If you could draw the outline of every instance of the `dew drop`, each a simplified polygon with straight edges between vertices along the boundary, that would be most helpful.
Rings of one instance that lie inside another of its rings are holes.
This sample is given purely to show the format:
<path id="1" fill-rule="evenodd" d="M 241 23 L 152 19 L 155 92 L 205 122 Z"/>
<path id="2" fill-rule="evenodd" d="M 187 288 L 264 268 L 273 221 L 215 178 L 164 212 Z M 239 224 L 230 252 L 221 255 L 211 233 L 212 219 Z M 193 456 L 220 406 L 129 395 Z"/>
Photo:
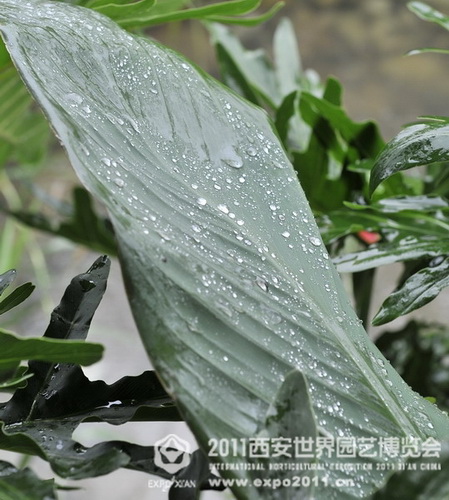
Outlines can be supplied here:
<path id="1" fill-rule="evenodd" d="M 283 237 L 288 238 L 290 237 L 290 233 L 288 231 L 284 231 L 282 234 Z"/>
<path id="2" fill-rule="evenodd" d="M 317 247 L 321 245 L 321 242 L 319 238 L 315 237 L 310 237 L 309 240 L 311 244 Z"/>
<path id="3" fill-rule="evenodd" d="M 255 148 L 251 147 L 247 149 L 247 154 L 252 157 L 258 156 L 257 155 L 257 150 Z"/>
<path id="4" fill-rule="evenodd" d="M 78 94 L 74 93 L 68 93 L 66 96 L 67 100 L 72 103 L 75 104 L 80 104 L 83 102 L 83 98 Z"/>
<path id="5" fill-rule="evenodd" d="M 226 205 L 222 204 L 219 204 L 217 207 L 221 212 L 225 214 L 229 214 L 229 209 Z"/>
<path id="6" fill-rule="evenodd" d="M 197 203 L 201 206 L 205 206 L 207 204 L 207 200 L 204 198 L 201 197 L 197 199 Z"/>
<path id="7" fill-rule="evenodd" d="M 255 281 L 258 286 L 265 292 L 268 292 L 268 283 L 263 279 L 259 277 L 257 277 Z"/>
<path id="8" fill-rule="evenodd" d="M 126 184 L 125 183 L 123 179 L 119 178 L 115 178 L 113 181 L 117 186 L 121 188 L 122 187 Z"/>
<path id="9" fill-rule="evenodd" d="M 222 160 L 225 164 L 232 168 L 239 169 L 243 167 L 243 160 L 239 157 L 235 157 L 237 158 L 226 158 Z"/>

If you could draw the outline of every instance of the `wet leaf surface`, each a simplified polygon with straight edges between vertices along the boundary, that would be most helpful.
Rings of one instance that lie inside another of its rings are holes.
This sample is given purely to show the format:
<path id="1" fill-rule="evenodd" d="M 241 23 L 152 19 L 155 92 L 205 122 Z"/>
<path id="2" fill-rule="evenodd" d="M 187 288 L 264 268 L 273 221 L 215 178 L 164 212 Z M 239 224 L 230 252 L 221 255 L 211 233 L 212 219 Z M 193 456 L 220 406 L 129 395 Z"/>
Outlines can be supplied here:
<path id="1" fill-rule="evenodd" d="M 80 341 L 86 338 L 93 315 L 103 296 L 111 262 L 105 257 L 100 257 L 87 272 L 74 278 L 67 289 L 59 306 L 53 311 L 51 320 L 43 339 L 16 339 L 25 346 L 21 350 L 14 345 L 9 350 L 22 353 L 20 359 L 42 359 L 46 354 L 49 360 L 56 358 L 59 362 L 29 361 L 27 386 L 17 389 L 9 402 L 0 404 L 0 419 L 3 423 L 0 441 L 0 449 L 41 456 L 48 461 L 56 473 L 63 477 L 78 478 L 91 477 L 107 473 L 124 466 L 149 473 L 168 475 L 154 464 L 154 448 L 118 441 L 105 442 L 88 448 L 72 439 L 73 432 L 83 422 L 106 422 L 117 426 L 131 420 L 180 420 L 178 412 L 154 373 L 149 371 L 133 377 L 125 377 L 110 385 L 102 381 L 89 381 L 78 364 L 60 362 L 65 358 L 56 350 L 53 356 L 46 352 L 45 340 L 51 346 L 52 342 L 64 353 L 59 344 L 66 345 L 66 351 L 70 348 L 74 351 L 72 339 Z M 69 351 L 68 360 L 82 359 L 82 349 L 78 354 Z M 1 352 L 5 358 L 5 347 Z M 24 382 L 23 378 L 14 383 Z"/>
<path id="2" fill-rule="evenodd" d="M 338 276 L 330 261 L 297 178 L 263 111 L 240 99 L 171 50 L 124 32 L 106 18 L 84 10 L 50 2 L 22 4 L 12 0 L 0 0 L 3 33 L 20 72 L 56 128 L 82 181 L 108 207 L 119 243 L 120 254 L 134 316 L 147 349 L 162 380 L 205 451 L 210 437 L 248 439 L 257 434 L 291 369 L 300 371 L 306 379 L 318 430 L 326 435 L 359 437 L 376 436 L 447 436 L 447 418 L 428 402 L 413 393 L 370 342 L 350 306 Z M 386 474 L 374 467 L 372 471 L 342 473 L 336 469 L 327 471 L 330 484 L 317 486 L 316 496 L 332 499 L 355 498 L 371 493 L 384 481 Z M 234 491 L 241 498 L 260 498 L 260 492 L 250 489 Z M 335 487 L 337 478 L 355 476 L 354 486 Z M 222 457 L 223 461 L 243 462 L 244 457 Z M 237 471 L 232 476 L 252 477 L 249 471 Z M 324 456 L 319 459 L 326 467 L 334 459 Z"/>

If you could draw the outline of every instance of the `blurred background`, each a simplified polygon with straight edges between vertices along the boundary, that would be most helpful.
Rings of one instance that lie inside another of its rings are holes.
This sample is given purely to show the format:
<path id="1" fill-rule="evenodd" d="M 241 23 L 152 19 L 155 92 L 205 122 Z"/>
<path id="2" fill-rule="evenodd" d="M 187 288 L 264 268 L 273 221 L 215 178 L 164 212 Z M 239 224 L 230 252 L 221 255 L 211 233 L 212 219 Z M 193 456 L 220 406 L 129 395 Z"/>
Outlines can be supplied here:
<path id="1" fill-rule="evenodd" d="M 245 46 L 252 49 L 261 47 L 270 52 L 273 30 L 282 16 L 289 17 L 295 26 L 304 68 L 316 69 L 323 80 L 330 75 L 336 76 L 344 86 L 344 103 L 355 120 L 373 119 L 378 122 L 386 139 L 392 138 L 404 124 L 412 121 L 421 115 L 449 115 L 449 56 L 432 54 L 404 57 L 411 49 L 423 47 L 449 47 L 449 33 L 436 26 L 422 22 L 406 9 L 406 0 L 287 0 L 285 6 L 275 18 L 258 27 L 235 29 Z M 51 310 L 58 302 L 72 277 L 88 269 L 98 255 L 62 239 L 45 237 L 6 219 L 0 219 L 0 273 L 12 267 L 18 268 L 17 284 L 30 280 L 38 286 L 30 300 L 20 308 L 5 315 L 5 327 L 25 335 L 40 336 L 46 328 Z M 85 370 L 90 379 L 103 379 L 110 384 L 125 375 L 136 375 L 150 368 L 131 316 L 123 288 L 118 262 L 114 260 L 108 290 L 93 322 L 89 339 L 103 343 L 106 348 L 104 360 Z M 148 475 L 122 470 L 103 478 L 78 482 L 58 480 L 58 483 L 81 487 L 83 491 L 61 492 L 60 499 L 73 500 L 81 498 L 119 500 L 124 498 L 162 500 L 169 498 L 166 492 L 148 488 Z M 218 76 L 213 49 L 206 31 L 199 23 L 191 21 L 157 27 L 148 31 L 152 37 L 179 51 L 214 75 Z M 194 439 L 183 424 L 161 424 L 133 423 L 116 428 L 100 424 L 82 424 L 74 436 L 86 446 L 108 439 L 123 439 L 149 445 L 171 433 L 185 437 L 196 448 Z M 64 199 L 77 182 L 63 152 L 55 146 L 53 154 L 39 171 L 37 177 L 38 184 L 56 199 Z M 415 317 L 448 322 L 449 318 L 447 306 L 448 293 L 443 293 L 429 305 L 416 312 Z M 399 271 L 395 268 L 383 268 L 377 282 L 375 294 L 379 305 L 392 289 Z M 1 192 L 11 206 L 19 203 L 15 187 L 2 172 Z M 48 466 L 36 458 L 30 463 L 44 478 L 53 476 Z M 449 14 L 449 2 L 441 0 L 431 0 L 430 5 Z M 227 493 L 206 493 L 204 499 L 216 499 L 230 497 Z M 0 451 L 0 458 L 17 464 L 17 456 Z M 389 328 L 400 327 L 404 320 L 397 320 Z M 270 0 L 264 0 L 264 9 L 275 3 Z"/>

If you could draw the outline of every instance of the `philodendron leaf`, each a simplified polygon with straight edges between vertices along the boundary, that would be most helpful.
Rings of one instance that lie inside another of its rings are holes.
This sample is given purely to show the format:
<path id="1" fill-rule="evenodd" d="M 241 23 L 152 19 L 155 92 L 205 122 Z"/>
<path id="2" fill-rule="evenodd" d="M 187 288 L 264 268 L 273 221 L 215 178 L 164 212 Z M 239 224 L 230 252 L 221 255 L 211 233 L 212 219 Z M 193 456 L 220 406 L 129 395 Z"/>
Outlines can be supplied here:
<path id="1" fill-rule="evenodd" d="M 180 420 L 180 416 L 171 399 L 162 387 L 154 372 L 147 372 L 135 377 L 125 377 L 110 385 L 102 381 L 89 381 L 79 365 L 72 363 L 99 357 L 103 347 L 72 339 L 84 339 L 87 335 L 92 317 L 104 293 L 110 265 L 109 259 L 101 256 L 87 272 L 74 278 L 65 293 L 60 305 L 52 312 L 52 319 L 43 339 L 20 339 L 0 331 L 0 369 L 14 369 L 21 359 L 30 359 L 29 364 L 27 385 L 18 389 L 9 401 L 0 405 L 0 420 L 4 423 L 0 435 L 0 449 L 37 455 L 47 460 L 55 471 L 63 477 L 82 478 L 105 474 L 123 466 L 156 474 L 165 474 L 154 464 L 154 448 L 134 445 L 126 442 L 105 442 L 87 449 L 72 439 L 73 431 L 84 421 L 101 421 L 116 425 L 132 420 Z M 16 385 L 26 379 L 19 380 L 20 370 L 13 381 Z M 84 352 L 88 347 L 92 351 L 89 359 Z"/>
<path id="2" fill-rule="evenodd" d="M 400 316 L 408 313 L 423 306 L 434 299 L 440 292 L 443 289 L 449 286 L 449 258 L 439 256 L 431 261 L 431 265 L 422 269 L 407 279 L 398 290 L 394 292 L 385 300 L 380 309 L 372 321 L 373 325 L 381 325 L 393 320 Z"/>
<path id="3" fill-rule="evenodd" d="M 6 462 L 0 460 L 0 499 L 5 500 L 56 500 L 56 486 L 53 480 L 40 480 L 31 470 L 27 468 L 20 470 Z"/>
<path id="4" fill-rule="evenodd" d="M 351 308 L 339 278 L 329 259 L 302 190 L 264 112 L 236 96 L 177 54 L 150 41 L 126 33 L 108 19 L 89 10 L 53 2 L 0 0 L 0 21 L 7 45 L 21 74 L 56 129 L 81 180 L 107 205 L 117 236 L 131 304 L 141 335 L 160 377 L 205 451 L 211 438 L 235 439 L 242 444 L 258 435 L 286 377 L 293 369 L 301 372 L 306 379 L 319 433 L 329 437 L 353 439 L 357 450 L 361 439 L 414 436 L 419 440 L 448 438 L 448 419 L 435 406 L 412 392 L 369 340 Z M 318 455 L 316 498 L 347 499 L 370 495 L 390 474 L 375 465 L 386 460 L 392 464 L 406 460 L 405 456 L 374 456 L 364 458 L 372 470 L 342 470 L 334 464 L 340 460 L 334 453 Z M 272 498 L 272 490 L 234 486 L 238 498 Z M 254 478 L 254 471 L 232 466 L 222 473 L 229 477 Z M 233 466 L 246 461 L 246 456 L 220 456 L 220 460 Z M 349 457 L 344 463 L 357 463 L 361 458 Z"/>
<path id="5" fill-rule="evenodd" d="M 371 173 L 370 184 L 371 193 L 375 190 L 380 183 L 395 173 L 415 167 L 440 162 L 445 162 L 449 160 L 449 124 L 444 120 L 434 120 L 429 122 L 415 125 L 408 127 L 401 132 L 391 141 L 386 146 L 377 159 Z"/>

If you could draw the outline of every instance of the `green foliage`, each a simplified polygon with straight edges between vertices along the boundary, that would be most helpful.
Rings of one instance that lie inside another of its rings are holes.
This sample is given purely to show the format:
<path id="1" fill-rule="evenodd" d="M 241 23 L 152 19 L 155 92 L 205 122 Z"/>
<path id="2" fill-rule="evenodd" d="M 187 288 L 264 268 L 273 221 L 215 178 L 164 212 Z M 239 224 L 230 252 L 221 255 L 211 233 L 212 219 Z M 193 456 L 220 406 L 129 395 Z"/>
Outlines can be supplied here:
<path id="1" fill-rule="evenodd" d="M 80 187 L 75 187 L 72 194 L 73 202 L 71 206 L 66 204 L 52 203 L 56 208 L 55 213 L 50 216 L 45 215 L 41 212 L 7 211 L 14 218 L 30 227 L 49 233 L 53 235 L 62 237 L 100 252 L 113 256 L 117 253 L 113 229 L 108 219 L 97 214 L 94 208 L 90 194 L 84 189 Z M 63 222 L 55 223 L 56 219 L 63 217 Z"/>
<path id="2" fill-rule="evenodd" d="M 44 499 L 53 500 L 57 499 L 54 480 L 40 480 L 31 470 L 27 468 L 20 470 L 6 462 L 0 460 L 0 493 L 2 500 L 40 500 Z"/>
<path id="3" fill-rule="evenodd" d="M 241 17 L 259 7 L 259 0 L 236 0 L 189 8 L 186 1 L 81 0 L 60 2 L 0 0 L 2 31 L 24 81 L 47 115 L 85 187 L 107 206 L 110 220 L 98 214 L 86 189 L 74 189 L 72 206 L 58 203 L 55 215 L 9 209 L 9 214 L 28 225 L 111 255 L 119 254 L 135 319 L 166 393 L 154 372 L 123 378 L 111 385 L 87 379 L 79 364 L 99 358 L 99 346 L 84 344 L 90 321 L 104 291 L 110 261 L 101 257 L 86 274 L 74 278 L 42 339 L 23 339 L 0 331 L 0 342 L 13 353 L 0 359 L 0 388 L 15 392 L 10 401 L 0 406 L 0 448 L 37 455 L 48 461 L 59 476 L 73 478 L 93 477 L 122 467 L 170 477 L 154 463 L 154 447 L 115 441 L 85 448 L 71 438 L 74 430 L 85 420 L 116 424 L 136 420 L 187 420 L 202 447 L 176 478 L 194 480 L 194 487 L 169 492 L 172 499 L 198 498 L 201 489 L 213 488 L 206 455 L 209 437 L 234 439 L 341 436 L 356 438 L 400 437 L 435 438 L 443 443 L 441 463 L 447 467 L 448 420 L 434 405 L 410 390 L 397 373 L 421 396 L 434 398 L 441 408 L 448 409 L 447 379 L 441 369 L 449 350 L 446 327 L 409 323 L 401 332 L 385 332 L 373 347 L 360 323 L 368 324 L 375 269 L 382 265 L 402 262 L 405 270 L 393 292 L 372 321 L 378 326 L 425 305 L 449 285 L 449 175 L 447 171 L 447 117 L 428 117 L 411 126 L 386 146 L 375 122 L 354 123 L 342 106 L 342 86 L 332 77 L 322 84 L 314 72 L 303 70 L 292 25 L 284 18 L 274 33 L 272 62 L 266 52 L 246 50 L 229 29 L 216 22 L 252 24 L 272 16 L 281 3 L 259 17 Z M 298 498 L 446 498 L 448 483 L 442 471 L 410 470 L 393 474 L 374 457 L 368 458 L 372 471 L 340 470 L 330 456 L 313 459 L 326 471 L 228 470 L 222 474 L 231 478 L 291 480 L 296 475 L 320 480 L 312 488 L 297 490 Z M 174 52 L 117 27 L 135 28 L 184 19 L 207 20 L 224 83 L 253 104 L 245 101 Z M 0 107 L 0 131 L 9 118 L 21 124 L 26 113 L 41 117 L 26 98 L 23 106 Z M 286 490 L 234 486 L 236 498 L 286 498 Z M 0 302 L 0 313 L 20 304 L 32 291 L 32 284 L 24 284 Z M 352 273 L 356 318 L 328 255 L 342 272 Z M 423 18 L 447 27 L 447 17 L 417 1 L 409 8 Z M 10 136 L 0 160 L 16 155 L 21 140 Z M 2 46 L 0 61 L 12 83 L 18 79 Z M 9 83 L 8 102 L 23 95 L 23 87 Z M 408 177 L 405 170 L 427 164 L 426 176 Z M 220 458 L 230 466 L 253 460 L 241 455 Z M 14 272 L 0 275 L 0 293 L 12 282 Z M 392 469 L 404 466 L 406 458 L 390 456 L 387 463 Z M 23 473 L 4 466 L 8 477 Z M 49 440 L 43 420 L 51 427 L 53 440 Z"/>
<path id="4" fill-rule="evenodd" d="M 329 264 L 309 207 L 285 155 L 263 113 L 231 93 L 176 54 L 153 43 L 129 35 L 104 18 L 90 16 L 87 11 L 45 3 L 20 6 L 12 0 L 2 0 L 4 31 L 21 74 L 50 118 L 82 181 L 107 205 L 117 236 L 122 264 L 138 328 L 158 372 L 205 451 L 209 437 L 248 439 L 263 430 L 278 438 L 287 431 L 297 434 L 297 421 L 313 435 L 317 425 L 322 434 L 360 436 L 387 435 L 447 438 L 447 418 L 428 402 L 412 393 L 369 341 L 346 300 L 337 274 Z M 310 130 L 310 140 L 322 148 L 324 179 L 340 183 L 351 192 L 365 193 L 367 165 L 384 145 L 374 124 L 353 124 L 340 106 L 341 89 L 330 79 L 321 98 L 301 90 L 297 112 Z M 335 487 L 352 472 L 331 471 L 332 480 L 326 489 L 337 499 L 371 494 L 386 480 L 386 473 L 375 469 L 357 477 L 357 489 Z M 238 79 L 269 105 L 291 88 L 258 89 L 241 71 Z M 238 487 L 233 492 L 240 498 L 265 497 L 268 492 Z M 296 399 L 310 397 L 310 405 L 286 409 L 286 402 L 293 394 Z M 112 83 L 111 89 L 89 85 L 93 73 Z M 33 54 L 46 53 L 47 57 L 33 57 L 30 66 L 22 64 L 30 55 L 27 39 L 33 37 Z M 289 148 L 297 168 L 308 164 L 300 152 Z M 97 59 L 87 56 L 104 49 L 104 41 L 111 40 L 106 58 Z M 87 55 L 82 59 L 74 58 L 73 45 L 84 46 Z M 255 477 L 251 471 L 227 471 L 230 477 Z M 121 453 L 102 472 L 124 464 Z M 108 173 L 108 164 L 119 157 L 115 176 Z M 404 410 L 410 406 L 421 408 L 416 416 Z M 245 461 L 245 457 L 221 457 L 226 461 Z M 128 75 L 133 75 L 134 92 L 130 93 Z M 325 494 L 323 485 L 316 488 L 317 498 Z M 85 28 L 89 22 L 96 27 L 95 35 Z M 329 409 L 329 402 L 338 402 L 339 410 Z M 329 465 L 329 457 L 319 457 L 319 463 Z M 129 464 L 133 463 L 132 452 L 127 448 Z M 179 87 L 180 74 L 188 84 Z M 359 399 L 350 398 L 355 387 Z M 148 69 L 156 59 L 157 69 Z M 140 68 L 147 67 L 147 79 Z M 55 467 L 63 475 L 67 469 Z M 342 208 L 342 199 L 334 206 Z M 330 376 L 336 385 L 328 385 Z M 22 405 L 30 406 L 30 397 Z"/>
<path id="5" fill-rule="evenodd" d="M 0 449 L 40 456 L 49 462 L 55 472 L 62 477 L 77 479 L 101 475 L 123 467 L 169 477 L 168 473 L 158 468 L 154 462 L 154 448 L 116 441 L 103 443 L 87 448 L 72 440 L 72 434 L 81 423 L 99 421 L 118 425 L 129 421 L 180 420 L 178 412 L 153 372 L 145 372 L 138 376 L 125 377 L 110 385 L 100 381 L 89 381 L 78 364 L 99 360 L 100 346 L 84 343 L 92 317 L 104 293 L 110 265 L 108 258 L 100 257 L 87 272 L 74 278 L 67 289 L 61 302 L 52 314 L 52 319 L 42 339 L 20 339 L 2 332 L 0 366 L 2 373 L 12 368 L 22 359 L 29 359 L 27 374 L 21 379 L 27 383 L 17 388 L 9 401 L 0 405 L 0 419 L 3 423 L 0 439 Z M 5 486 L 0 481 L 0 494 L 9 491 L 10 484 L 16 476 L 10 476 L 9 468 Z M 198 469 L 198 462 L 188 470 L 192 476 Z M 198 483 L 206 488 L 209 474 Z M 28 494 L 24 487 L 23 495 Z"/>
<path id="6" fill-rule="evenodd" d="M 449 380 L 445 366 L 447 362 L 444 358 L 449 350 L 447 325 L 427 324 L 411 321 L 402 329 L 394 332 L 390 331 L 385 332 L 377 339 L 376 344 L 408 384 L 416 391 L 423 395 L 435 397 L 439 405 L 445 409 L 449 408 Z"/>
<path id="7" fill-rule="evenodd" d="M 9 390 L 17 386 L 23 386 L 24 382 L 32 376 L 20 365 L 23 360 L 41 360 L 59 362 L 71 362 L 86 365 L 92 364 L 100 359 L 103 351 L 102 346 L 78 341 L 63 341 L 52 338 L 21 338 L 0 328 L 0 390 Z M 30 295 L 35 287 L 29 283 L 25 283 L 14 290 L 5 298 L 0 301 L 0 314 L 5 313 L 23 302 Z M 12 270 L 0 275 L 0 297 L 15 278 L 16 272 Z M 60 321 L 70 321 L 70 312 L 73 307 L 72 303 L 67 304 L 67 300 L 61 305 L 61 309 L 67 311 Z M 72 313 L 77 313 L 75 308 Z"/>

